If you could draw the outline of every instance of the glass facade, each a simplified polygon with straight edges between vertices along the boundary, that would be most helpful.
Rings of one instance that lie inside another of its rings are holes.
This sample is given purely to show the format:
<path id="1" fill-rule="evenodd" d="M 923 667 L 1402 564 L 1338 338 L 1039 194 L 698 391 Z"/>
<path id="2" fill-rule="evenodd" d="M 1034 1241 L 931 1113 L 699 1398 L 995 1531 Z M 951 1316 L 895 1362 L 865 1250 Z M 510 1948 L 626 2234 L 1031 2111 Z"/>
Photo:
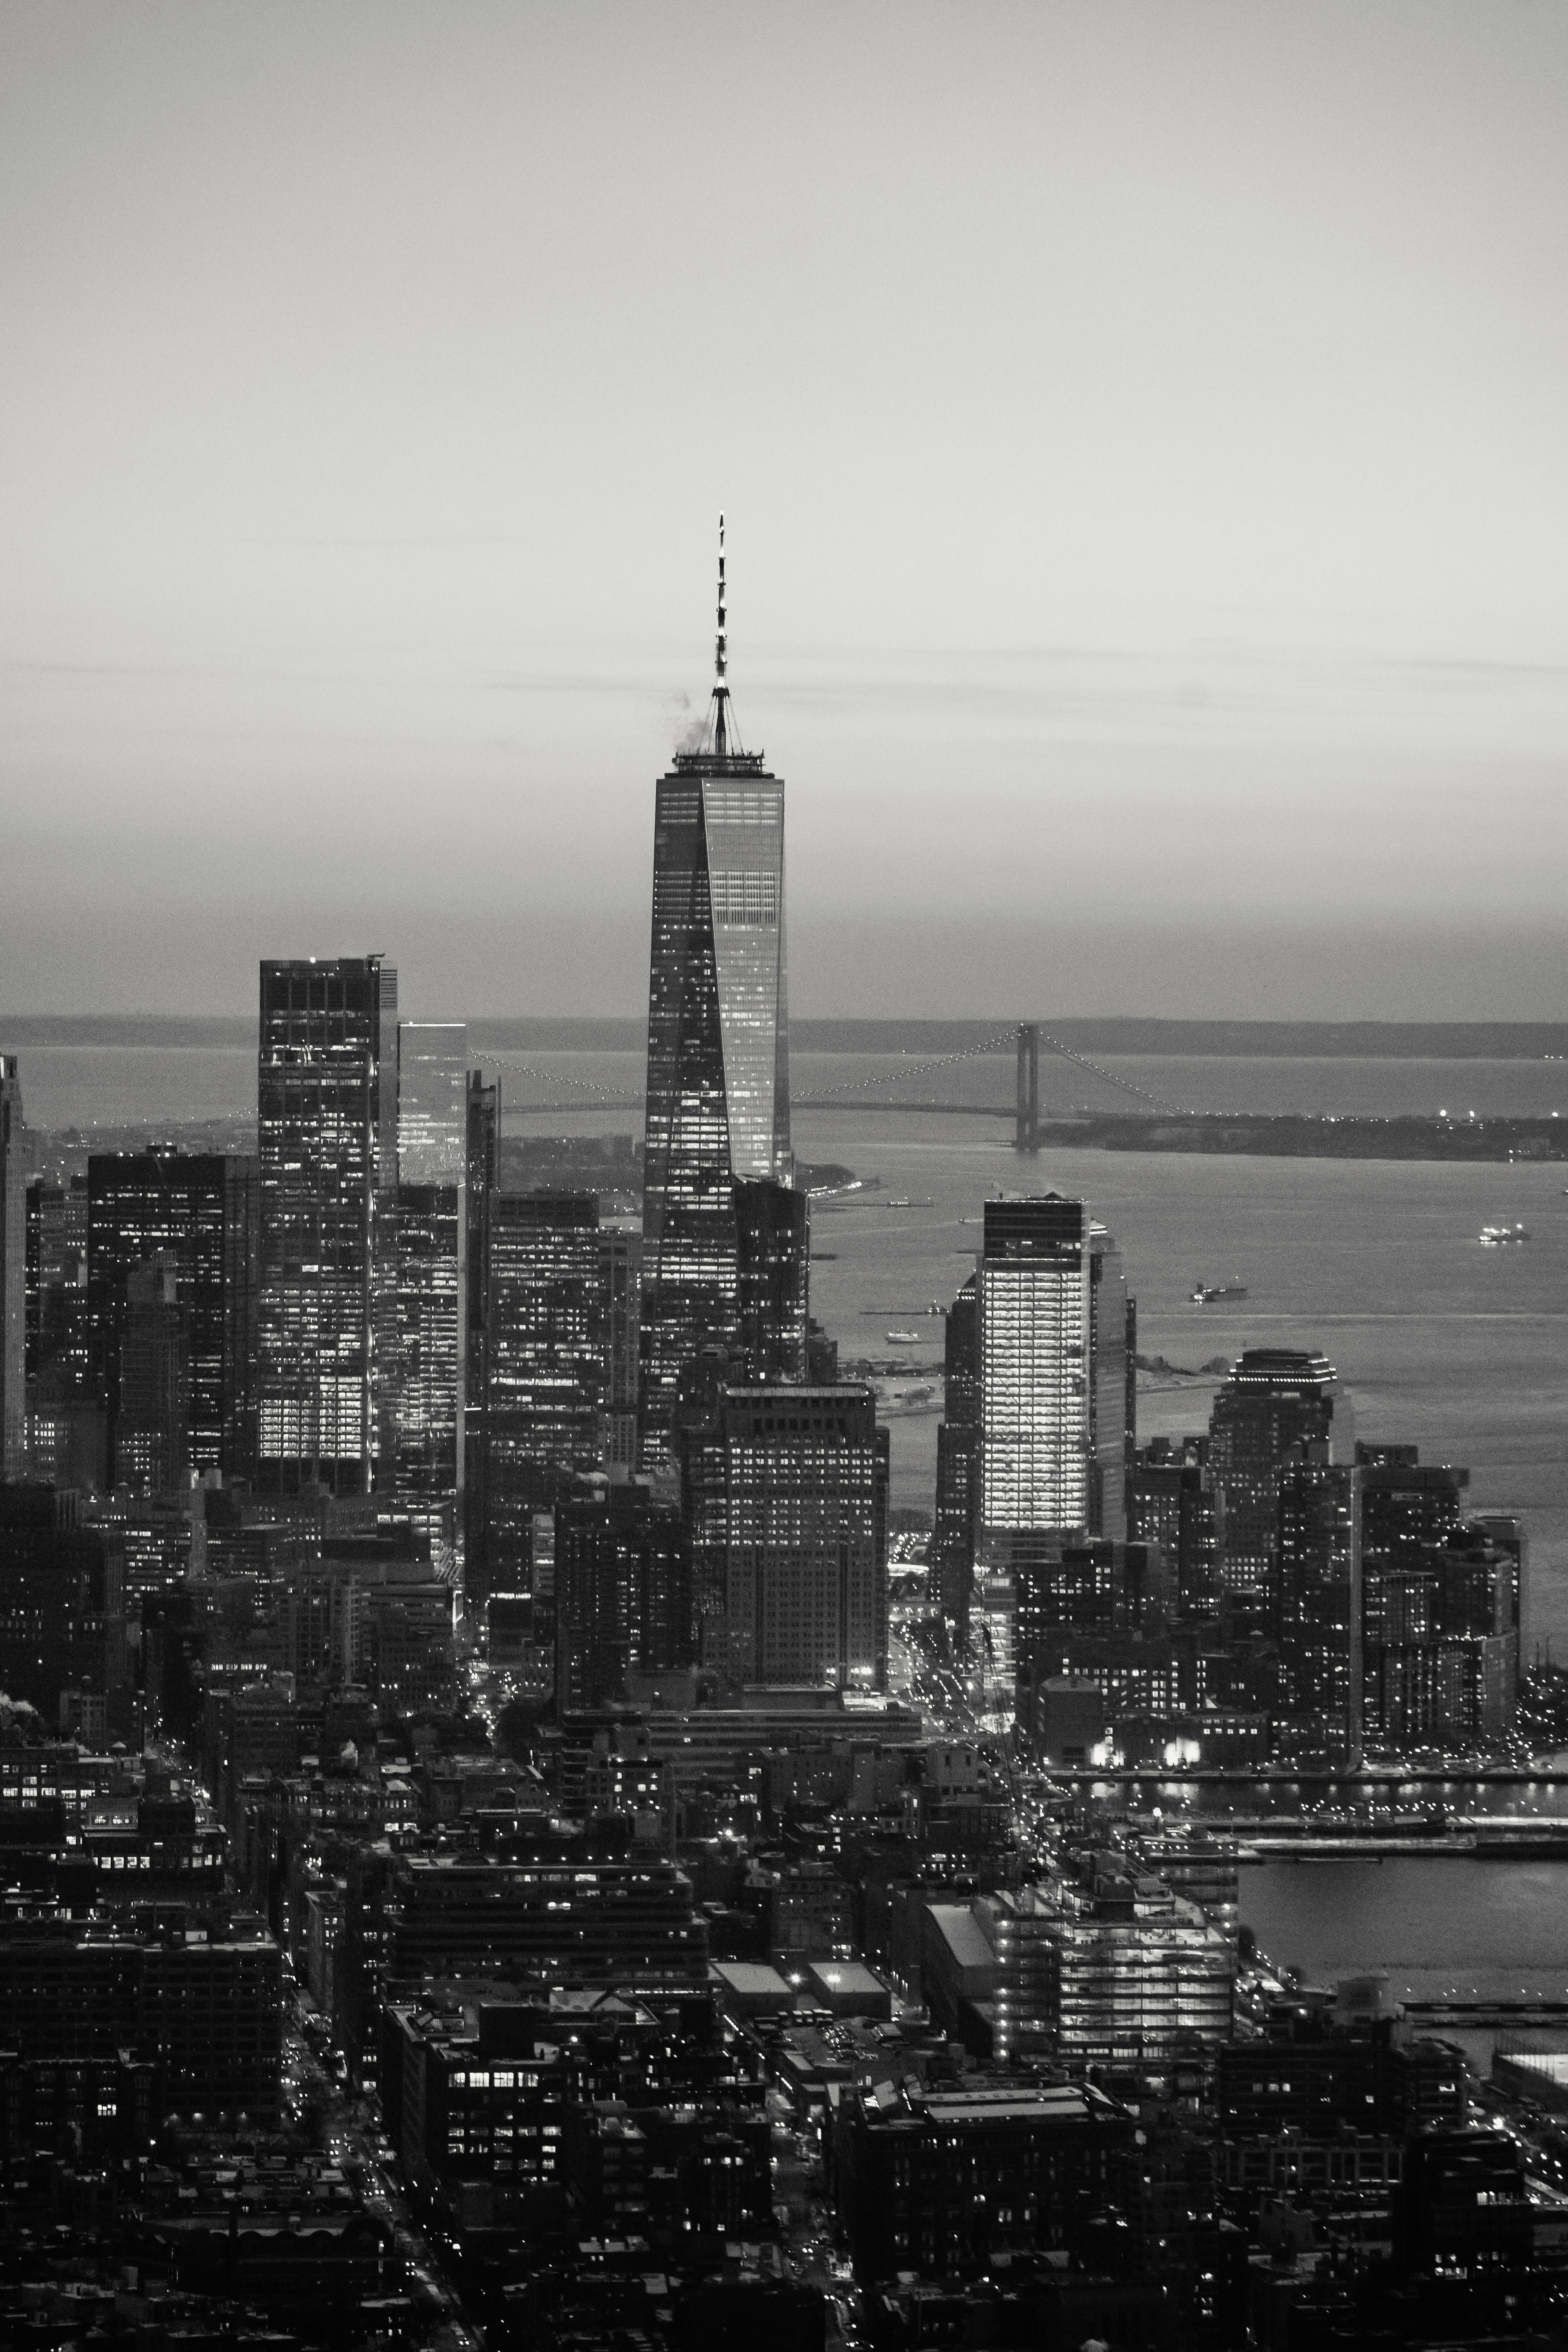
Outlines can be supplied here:
<path id="1" fill-rule="evenodd" d="M 340 1493 L 369 1490 L 396 1450 L 393 1391 L 384 1372 L 393 1342 L 396 1098 L 396 976 L 393 966 L 370 958 L 262 963 L 258 1066 L 260 1253 L 258 1324 L 258 1483 L 274 1491 L 292 1491 L 313 1481 Z"/>
<path id="2" fill-rule="evenodd" d="M 760 757 L 724 748 L 721 724 L 716 749 L 681 755 L 657 788 L 647 1062 L 641 1351 L 643 1459 L 651 1465 L 669 1460 L 679 1372 L 707 1347 L 733 1343 L 737 1322 L 736 1178 L 790 1179 L 783 781 L 764 772 Z"/>
<path id="3" fill-rule="evenodd" d="M 985 1539 L 1071 1529 L 1120 1538 L 1125 1529 L 1126 1297 L 1120 1255 L 1105 1229 L 1092 1223 L 1085 1204 L 1054 1196 L 986 1203 L 978 1283 L 982 1444 L 980 1516 Z"/>
<path id="4" fill-rule="evenodd" d="M 404 1023 L 397 1029 L 397 1176 L 399 1183 L 419 1186 L 460 1186 L 465 1181 L 466 1157 L 467 1025 Z"/>

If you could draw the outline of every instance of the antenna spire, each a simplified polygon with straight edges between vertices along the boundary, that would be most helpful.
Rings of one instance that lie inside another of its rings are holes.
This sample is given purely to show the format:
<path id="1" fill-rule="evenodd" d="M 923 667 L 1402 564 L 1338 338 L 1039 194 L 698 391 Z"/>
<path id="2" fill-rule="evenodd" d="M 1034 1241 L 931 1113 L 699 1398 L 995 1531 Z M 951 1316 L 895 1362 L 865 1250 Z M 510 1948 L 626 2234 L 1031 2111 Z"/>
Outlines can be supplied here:
<path id="1" fill-rule="evenodd" d="M 724 517 L 721 511 L 719 520 L 719 544 L 717 604 L 717 630 L 715 645 L 715 750 L 720 757 L 727 751 L 727 654 L 725 528 Z"/>

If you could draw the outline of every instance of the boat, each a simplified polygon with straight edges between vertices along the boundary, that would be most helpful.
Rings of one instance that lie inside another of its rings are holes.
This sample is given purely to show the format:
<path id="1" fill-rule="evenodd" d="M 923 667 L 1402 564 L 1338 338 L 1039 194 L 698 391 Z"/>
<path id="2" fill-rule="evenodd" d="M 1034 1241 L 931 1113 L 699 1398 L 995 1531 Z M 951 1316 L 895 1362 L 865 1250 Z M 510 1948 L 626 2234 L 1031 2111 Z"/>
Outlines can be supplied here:
<path id="1" fill-rule="evenodd" d="M 1482 1228 L 1479 1239 L 1483 1246 L 1495 1247 L 1525 1243 L 1531 1237 L 1521 1223 L 1516 1223 L 1511 1227 L 1505 1225 L 1488 1225 Z"/>
<path id="2" fill-rule="evenodd" d="M 912 1330 L 890 1329 L 886 1332 L 885 1337 L 889 1343 L 903 1345 L 921 1345 L 920 1335 Z"/>
<path id="3" fill-rule="evenodd" d="M 1199 1282 L 1190 1294 L 1191 1302 L 1203 1306 L 1226 1300 L 1247 1298 L 1249 1294 L 1247 1286 L 1234 1282 L 1227 1285 L 1208 1286 Z"/>

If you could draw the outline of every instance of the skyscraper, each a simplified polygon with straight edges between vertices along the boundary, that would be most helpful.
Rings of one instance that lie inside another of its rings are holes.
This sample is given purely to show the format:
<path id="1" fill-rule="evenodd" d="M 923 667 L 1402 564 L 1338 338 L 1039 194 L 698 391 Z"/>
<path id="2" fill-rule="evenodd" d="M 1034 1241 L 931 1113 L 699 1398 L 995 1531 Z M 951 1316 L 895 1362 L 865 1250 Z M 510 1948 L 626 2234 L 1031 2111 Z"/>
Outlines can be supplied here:
<path id="1" fill-rule="evenodd" d="M 229 1476 L 251 1475 L 256 1445 L 256 1326 L 259 1202 L 258 1162 L 242 1155 L 189 1154 L 150 1149 L 136 1154 L 94 1154 L 89 1160 L 87 1184 L 87 1333 L 91 1391 L 107 1413 L 112 1475 L 145 1478 L 148 1469 L 121 1453 L 122 1360 L 134 1275 L 161 1259 L 185 1321 L 189 1347 L 187 1439 L 177 1456 L 199 1473 L 216 1467 Z M 174 1302 L 143 1291 L 142 1306 L 154 1318 Z M 165 1448 L 151 1458 L 155 1467 L 177 1458 Z"/>
<path id="2" fill-rule="evenodd" d="M 338 1493 L 367 1492 L 395 1449 L 386 1357 L 391 1342 L 393 1218 L 396 1170 L 396 977 L 395 968 L 375 956 L 261 963 L 258 1119 L 261 1197 L 258 1315 L 258 1478 L 270 1490 L 291 1491 L 314 1480 Z"/>
<path id="3" fill-rule="evenodd" d="M 977 1277 L 969 1277 L 945 1316 L 944 1412 L 937 1433 L 937 1472 L 931 1555 L 933 1595 L 944 1618 L 953 1622 L 955 1646 L 961 1654 L 967 1643 L 970 1599 L 975 1561 L 981 1432 Z"/>
<path id="4" fill-rule="evenodd" d="M 470 1602 L 476 1607 L 493 1591 L 530 1590 L 533 1514 L 552 1508 L 560 1475 L 574 1468 L 592 1468 L 600 1458 L 605 1370 L 605 1255 L 601 1246 L 598 1202 L 594 1193 L 493 1193 L 489 1205 L 487 1276 L 486 1381 L 479 1485 L 485 1505 L 477 1558 L 469 1557 Z"/>
<path id="5" fill-rule="evenodd" d="M 462 1276 L 462 1190 L 456 1182 L 398 1185 L 395 1240 L 395 1309 L 392 1381 L 395 1401 L 395 1484 L 397 1496 L 416 1528 L 429 1539 L 436 1571 L 445 1582 L 455 1580 L 459 1501 L 463 1480 L 463 1381 L 465 1295 Z"/>
<path id="6" fill-rule="evenodd" d="M 740 745 L 729 700 L 723 542 L 721 521 L 715 679 L 705 735 L 700 748 L 680 752 L 657 787 L 646 1118 L 642 1328 L 642 1454 L 650 1466 L 668 1462 L 680 1370 L 705 1348 L 733 1342 L 737 1312 L 736 1179 L 787 1181 L 791 1175 L 784 907 L 784 784 Z"/>
<path id="7" fill-rule="evenodd" d="M 702 1658 L 735 1683 L 882 1688 L 887 1668 L 888 1433 L 877 1426 L 874 1393 L 865 1385 L 847 1383 L 832 1388 L 773 1385 L 725 1388 L 712 1428 L 690 1443 L 684 1480 L 691 1543 L 692 1587 Z"/>
<path id="8" fill-rule="evenodd" d="M 17 1481 L 23 1476 L 26 1447 L 26 1193 L 20 1077 L 16 1056 L 0 1054 L 0 1478 Z"/>
<path id="9" fill-rule="evenodd" d="M 1017 1538 L 1071 1530 L 1115 1538 L 1124 1536 L 1126 1306 L 1120 1254 L 1109 1233 L 1092 1221 L 1086 1204 L 1056 1195 L 986 1202 L 978 1281 L 982 1453 L 980 1517 L 983 1541 L 994 1556 Z"/>
<path id="10" fill-rule="evenodd" d="M 1270 1615 L 1276 1614 L 1279 1478 L 1286 1459 L 1297 1444 L 1329 1441 L 1332 1418 L 1334 1370 L 1323 1358 L 1290 1349 L 1246 1349 L 1216 1395 L 1210 1423 L 1209 1467 L 1223 1509 L 1219 1569 L 1226 1590 L 1258 1593 Z"/>

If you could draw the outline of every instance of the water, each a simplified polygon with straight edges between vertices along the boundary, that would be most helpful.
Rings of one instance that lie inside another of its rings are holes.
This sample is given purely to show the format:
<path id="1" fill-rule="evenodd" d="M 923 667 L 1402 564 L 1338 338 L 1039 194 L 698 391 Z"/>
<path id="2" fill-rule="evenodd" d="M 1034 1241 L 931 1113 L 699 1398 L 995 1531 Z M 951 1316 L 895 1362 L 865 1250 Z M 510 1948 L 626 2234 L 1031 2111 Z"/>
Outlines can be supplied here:
<path id="1" fill-rule="evenodd" d="M 1390 1857 L 1384 1860 L 1327 1860 L 1241 1865 L 1238 1914 L 1276 1967 L 1297 1966 L 1310 1983 L 1328 1984 L 1368 1972 L 1385 1977 L 1385 2002 L 1447 1998 L 1492 2000 L 1531 1995 L 1568 2000 L 1568 1864 Z M 1485 2070 L 1500 2032 L 1443 2026 L 1432 2030 L 1461 2043 L 1473 2063 Z M 1568 2027 L 1551 2038 L 1568 2042 Z"/>
<path id="2" fill-rule="evenodd" d="M 933 1372 L 942 1358 L 941 1315 L 973 1261 L 984 1199 L 999 1186 L 1084 1193 L 1119 1238 L 1139 1308 L 1141 1351 L 1194 1370 L 1254 1343 L 1311 1345 L 1330 1354 L 1342 1375 L 1336 1433 L 1417 1442 L 1425 1457 L 1468 1465 L 1474 1507 L 1521 1512 L 1531 1537 L 1526 1638 L 1568 1648 L 1568 1209 L 1563 1170 L 1547 1165 L 1348 1161 L 1056 1151 L 1019 1161 L 1002 1119 L 803 1108 L 795 1120 L 798 1153 L 883 1178 L 880 1194 L 814 1209 L 813 1307 L 849 1359 L 895 1356 Z M 1368 1061 L 1127 1056 L 1117 1067 L 1170 1100 L 1245 1108 L 1552 1110 L 1568 1092 L 1568 1064 L 1548 1061 Z M 58 1129 L 254 1116 L 255 1055 L 239 1045 L 98 1044 L 29 1045 L 22 1055 L 23 1095 L 32 1126 Z M 531 1132 L 626 1130 L 640 1126 L 641 1055 L 535 1052 L 501 1059 L 504 1097 L 517 1104 L 558 1098 L 566 1107 L 508 1121 Z M 894 1503 L 929 1510 L 933 1497 L 937 1407 L 889 1412 Z M 1140 1433 L 1178 1435 L 1206 1424 L 1213 1376 L 1140 1383 Z M 900 1070 L 897 1055 L 797 1055 L 793 1088 L 801 1100 Z M 944 1100 L 1005 1101 L 1013 1075 L 1004 1056 L 973 1056 L 927 1076 Z M 1524 1222 L 1533 1238 L 1517 1250 L 1484 1251 L 1475 1240 L 1483 1223 Z M 1187 1297 L 1195 1282 L 1245 1283 L 1248 1298 L 1199 1309 Z M 587 1108 L 584 1086 L 634 1106 Z M 889 1328 L 916 1330 L 918 1345 L 888 1342 Z"/>
<path id="3" fill-rule="evenodd" d="M 796 1150 L 883 1180 L 879 1193 L 814 1207 L 813 1307 L 848 1358 L 894 1355 L 934 1371 L 942 1358 L 941 1314 L 973 1263 L 984 1199 L 997 1189 L 1057 1189 L 1088 1197 L 1119 1238 L 1139 1308 L 1141 1351 L 1193 1369 L 1259 1342 L 1321 1347 L 1338 1365 L 1344 1387 L 1335 1433 L 1417 1442 L 1425 1458 L 1468 1464 L 1474 1507 L 1521 1511 L 1531 1531 L 1526 1637 L 1568 1649 L 1568 1204 L 1565 1171 L 1547 1166 L 1358 1162 L 1058 1151 L 1019 1161 L 1002 1119 L 824 1109 L 796 1114 Z M 1390 1993 L 1568 1991 L 1568 1864 L 1395 1859 L 1246 1866 L 1241 1913 L 1272 1958 L 1321 1981 L 1373 1969 L 1388 1975 Z M 1191 1056 L 1118 1060 L 1117 1071 L 1165 1100 L 1190 1108 L 1335 1112 L 1568 1112 L 1568 1066 L 1554 1062 L 1267 1060 Z M 29 1123 L 53 1129 L 248 1118 L 255 1115 L 255 1055 L 241 1045 L 30 1045 L 21 1055 Z M 565 1107 L 508 1121 L 532 1132 L 626 1130 L 640 1127 L 640 1053 L 503 1056 L 503 1092 L 513 1104 L 558 1100 Z M 934 1487 L 936 1410 L 890 1414 L 894 1501 L 930 1510 Z M 1140 1434 L 1180 1434 L 1207 1423 L 1213 1377 L 1140 1383 Z M 910 1075 L 895 1055 L 797 1055 L 793 1076 L 797 1100 L 898 1075 L 907 1093 Z M 1568 1791 L 1452 1786 L 1398 1793 L 1400 1805 L 1558 1813 Z M 1005 1103 L 1011 1089 L 1011 1064 L 996 1055 L 948 1066 L 924 1081 L 940 1100 Z M 1202 1791 L 1149 1784 L 1144 1801 L 1201 1811 L 1258 1812 L 1293 1799 L 1289 1790 Z M 1114 1091 L 1048 1060 L 1041 1076 L 1047 1106 L 1113 1107 Z M 1520 1250 L 1486 1251 L 1475 1240 L 1482 1223 L 1520 1221 L 1533 1237 Z M 1247 1299 L 1199 1309 L 1187 1297 L 1195 1281 L 1246 1283 Z M 604 1097 L 633 1097 L 631 1107 L 586 1108 L 583 1081 Z M 889 1328 L 915 1330 L 917 1345 L 887 1341 Z"/>

